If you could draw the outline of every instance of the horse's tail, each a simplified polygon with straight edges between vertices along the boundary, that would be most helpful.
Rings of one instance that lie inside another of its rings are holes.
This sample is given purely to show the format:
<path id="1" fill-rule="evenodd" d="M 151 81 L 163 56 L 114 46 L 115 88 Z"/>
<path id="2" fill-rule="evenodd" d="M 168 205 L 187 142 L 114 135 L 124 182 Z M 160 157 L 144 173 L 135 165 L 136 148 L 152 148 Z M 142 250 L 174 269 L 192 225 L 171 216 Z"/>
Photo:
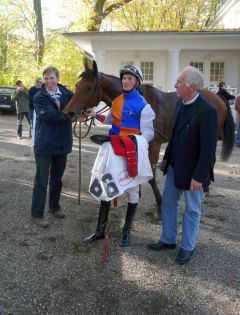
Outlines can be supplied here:
<path id="1" fill-rule="evenodd" d="M 231 155 L 235 142 L 235 125 L 233 115 L 232 115 L 230 106 L 228 102 L 226 102 L 227 112 L 227 116 L 224 123 L 223 132 L 223 140 L 221 152 L 221 156 L 223 161 L 226 161 Z"/>

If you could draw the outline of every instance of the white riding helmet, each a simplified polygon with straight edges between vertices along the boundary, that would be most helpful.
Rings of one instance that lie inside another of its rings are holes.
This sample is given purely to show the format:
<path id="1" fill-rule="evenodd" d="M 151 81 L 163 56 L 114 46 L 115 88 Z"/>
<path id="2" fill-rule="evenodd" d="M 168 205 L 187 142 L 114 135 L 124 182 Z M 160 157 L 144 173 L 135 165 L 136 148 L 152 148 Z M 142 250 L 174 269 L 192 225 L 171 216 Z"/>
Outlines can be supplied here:
<path id="1" fill-rule="evenodd" d="M 142 72 L 137 66 L 131 65 L 125 65 L 120 69 L 119 74 L 120 72 L 120 78 L 122 81 L 122 76 L 125 74 L 130 74 L 136 77 L 139 81 L 139 85 L 141 85 L 143 81 L 143 76 Z"/>

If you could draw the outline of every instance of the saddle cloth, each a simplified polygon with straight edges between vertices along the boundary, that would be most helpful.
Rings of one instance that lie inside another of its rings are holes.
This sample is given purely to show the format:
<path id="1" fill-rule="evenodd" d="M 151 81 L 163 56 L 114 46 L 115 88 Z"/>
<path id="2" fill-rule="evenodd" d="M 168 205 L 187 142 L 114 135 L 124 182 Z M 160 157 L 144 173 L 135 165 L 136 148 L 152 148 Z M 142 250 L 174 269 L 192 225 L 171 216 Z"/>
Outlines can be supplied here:
<path id="1" fill-rule="evenodd" d="M 110 142 L 106 142 L 102 144 L 99 150 L 92 170 L 92 174 L 89 187 L 89 192 L 95 199 L 100 200 L 108 201 L 124 193 L 128 189 L 143 183 L 149 180 L 153 177 L 152 171 L 148 156 L 148 143 L 146 139 L 142 136 L 136 135 L 137 145 L 138 149 L 137 154 L 137 176 L 131 177 L 128 172 L 127 161 L 126 157 L 120 156 L 115 154 L 112 146 Z"/>

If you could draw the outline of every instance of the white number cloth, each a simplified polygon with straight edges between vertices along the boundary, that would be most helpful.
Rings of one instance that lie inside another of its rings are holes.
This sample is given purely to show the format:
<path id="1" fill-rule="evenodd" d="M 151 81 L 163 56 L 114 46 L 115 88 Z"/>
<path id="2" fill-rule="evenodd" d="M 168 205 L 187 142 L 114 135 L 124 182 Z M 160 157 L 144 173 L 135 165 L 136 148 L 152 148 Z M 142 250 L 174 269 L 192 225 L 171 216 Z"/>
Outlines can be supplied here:
<path id="1" fill-rule="evenodd" d="M 119 156 L 115 155 L 112 147 L 111 142 L 106 142 L 102 144 L 99 150 L 92 170 L 92 174 L 89 187 L 89 191 L 95 199 L 100 200 L 108 201 L 118 196 L 123 194 L 127 189 L 138 185 L 143 183 L 151 179 L 153 175 L 151 167 L 148 156 L 148 143 L 146 139 L 142 136 L 135 136 L 137 140 L 138 148 L 137 152 L 138 168 L 138 174 L 135 178 L 129 177 L 127 169 L 127 164 L 126 157 Z"/>

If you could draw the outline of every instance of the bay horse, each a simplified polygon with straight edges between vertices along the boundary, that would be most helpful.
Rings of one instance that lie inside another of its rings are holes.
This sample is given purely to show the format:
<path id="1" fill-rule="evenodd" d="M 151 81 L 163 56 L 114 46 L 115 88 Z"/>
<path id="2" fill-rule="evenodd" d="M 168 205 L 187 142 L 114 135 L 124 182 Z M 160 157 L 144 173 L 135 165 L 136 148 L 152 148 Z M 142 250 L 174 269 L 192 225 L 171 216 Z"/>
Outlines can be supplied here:
<path id="1" fill-rule="evenodd" d="M 77 83 L 74 95 L 64 110 L 65 114 L 74 113 L 75 115 L 88 108 L 97 106 L 102 100 L 110 109 L 113 100 L 122 93 L 122 86 L 119 78 L 99 72 L 95 61 L 93 61 L 93 67 L 91 70 L 86 62 L 85 65 L 85 71 L 80 75 L 80 79 Z M 175 108 L 178 99 L 176 92 L 163 92 L 149 85 L 142 85 L 139 89 L 145 99 L 152 107 L 155 113 L 156 117 L 154 121 L 155 136 L 149 147 L 149 158 L 152 165 L 156 165 L 158 162 L 160 150 L 162 144 L 168 142 L 171 133 Z M 218 114 L 218 138 L 223 141 L 222 145 L 221 156 L 223 160 L 227 160 L 230 156 L 233 148 L 235 135 L 234 130 L 234 121 L 230 110 L 218 95 L 204 88 L 201 93 L 206 99 L 215 106 Z M 160 209 L 162 199 L 155 180 L 155 168 L 153 168 L 154 178 L 149 181 L 155 196 L 158 208 Z"/>

